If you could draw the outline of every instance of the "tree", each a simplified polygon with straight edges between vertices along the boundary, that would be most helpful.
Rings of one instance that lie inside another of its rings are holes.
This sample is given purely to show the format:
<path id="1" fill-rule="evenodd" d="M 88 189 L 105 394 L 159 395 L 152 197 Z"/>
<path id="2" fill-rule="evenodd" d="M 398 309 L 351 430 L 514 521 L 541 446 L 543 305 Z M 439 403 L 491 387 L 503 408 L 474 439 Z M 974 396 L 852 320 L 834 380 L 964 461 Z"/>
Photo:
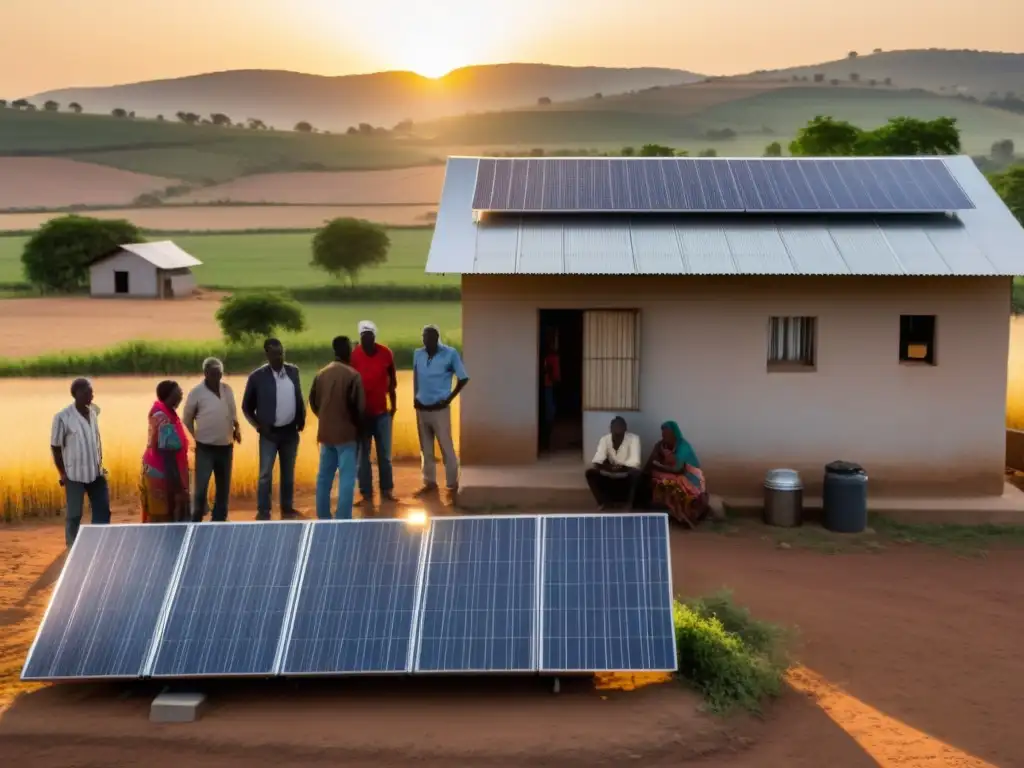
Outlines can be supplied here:
<path id="1" fill-rule="evenodd" d="M 181 111 L 176 113 L 177 119 L 181 122 L 190 125 L 194 125 L 200 122 L 200 116 L 196 113 Z"/>
<path id="2" fill-rule="evenodd" d="M 4 109 L 7 108 L 8 104 L 7 100 L 3 99 L 0 99 L 0 109 Z"/>
<path id="3" fill-rule="evenodd" d="M 636 153 L 635 149 L 630 146 L 626 146 L 628 147 L 623 147 L 620 153 L 622 157 L 630 157 L 635 155 Z"/>
<path id="4" fill-rule="evenodd" d="M 548 97 L 544 96 L 539 98 L 537 102 L 538 106 L 548 106 L 552 104 L 552 100 Z"/>
<path id="5" fill-rule="evenodd" d="M 358 130 L 355 126 L 351 126 L 346 130 L 346 134 L 351 136 L 356 135 L 360 132 Z"/>
<path id="6" fill-rule="evenodd" d="M 838 121 L 829 116 L 816 116 L 807 125 L 800 129 L 796 137 L 791 143 L 789 149 L 793 156 L 813 156 L 850 155 L 854 154 L 854 148 L 860 136 L 860 129 L 845 121 Z"/>
<path id="7" fill-rule="evenodd" d="M 256 118 L 247 118 L 247 124 L 248 128 L 252 130 L 266 130 L 267 127 L 263 120 Z"/>
<path id="8" fill-rule="evenodd" d="M 1015 145 L 1013 139 L 1005 139 L 994 142 L 991 149 L 991 158 L 1002 166 L 1008 165 L 1013 162 L 1015 155 Z"/>
<path id="9" fill-rule="evenodd" d="M 1024 226 L 1024 166 L 1016 166 L 1001 173 L 992 174 L 989 179 L 995 189 L 1019 222 Z"/>
<path id="10" fill-rule="evenodd" d="M 113 117 L 123 119 L 128 117 L 128 113 L 125 109 L 121 108 L 116 108 L 111 111 L 111 114 Z"/>
<path id="11" fill-rule="evenodd" d="M 231 127 L 234 123 L 228 115 L 221 113 L 212 113 L 210 116 L 210 121 L 213 125 L 221 127 Z"/>
<path id="12" fill-rule="evenodd" d="M 717 151 L 713 148 L 708 148 L 699 152 L 699 157 L 710 158 L 717 157 L 718 155 Z"/>
<path id="13" fill-rule="evenodd" d="M 815 73 L 812 80 L 816 83 L 823 83 L 825 80 L 825 73 Z"/>
<path id="14" fill-rule="evenodd" d="M 304 121 L 301 121 L 295 125 L 294 130 L 298 132 L 308 133 L 312 133 L 314 129 L 312 125 L 308 122 Z"/>
<path id="15" fill-rule="evenodd" d="M 11 107 L 15 109 L 23 109 L 27 108 L 31 106 L 30 102 L 26 99 L 22 98 L 16 100 L 11 103 Z"/>
<path id="16" fill-rule="evenodd" d="M 874 48 L 873 51 L 874 54 L 879 54 L 883 52 L 883 49 L 881 48 Z"/>
<path id="17" fill-rule="evenodd" d="M 59 111 L 59 103 L 53 100 L 47 100 L 44 104 L 44 110 L 48 112 L 55 112 Z"/>
<path id="18" fill-rule="evenodd" d="M 29 283 L 42 290 L 54 292 L 70 292 L 84 287 L 87 283 L 89 265 L 96 259 L 114 251 L 121 245 L 140 242 L 144 239 L 139 229 L 127 220 L 104 220 L 73 215 L 69 215 L 50 220 L 37 230 L 26 244 L 22 254 L 24 273 Z"/>
<path id="19" fill-rule="evenodd" d="M 382 227 L 368 221 L 352 218 L 337 218 L 329 222 L 314 235 L 312 246 L 312 266 L 322 269 L 335 278 L 346 275 L 351 285 L 355 284 L 357 275 L 363 268 L 386 262 L 391 240 Z"/>
<path id="20" fill-rule="evenodd" d="M 764 151 L 764 157 L 782 157 L 782 147 L 780 142 L 776 141 L 767 145 Z"/>
<path id="21" fill-rule="evenodd" d="M 414 124 L 413 119 L 404 119 L 396 124 L 392 130 L 397 134 L 409 135 L 413 132 Z"/>
<path id="22" fill-rule="evenodd" d="M 158 114 L 155 119 L 156 121 L 163 122 L 165 121 L 165 118 L 163 114 Z"/>
<path id="23" fill-rule="evenodd" d="M 646 144 L 641 147 L 639 154 L 640 157 L 673 157 L 675 154 L 674 150 L 670 147 L 657 144 Z"/>
<path id="24" fill-rule="evenodd" d="M 599 92 L 598 92 L 593 95 L 594 100 L 599 100 L 603 99 L 603 93 Z"/>
<path id="25" fill-rule="evenodd" d="M 231 343 L 252 343 L 260 338 L 264 339 L 275 336 L 278 331 L 301 332 L 306 328 L 304 313 L 301 306 L 291 298 L 280 294 L 267 291 L 251 292 L 224 297 L 215 315 L 224 337 Z"/>
<path id="26" fill-rule="evenodd" d="M 940 117 L 930 121 L 906 117 L 891 118 L 888 123 L 871 131 L 862 131 L 855 150 L 856 155 L 887 156 L 934 155 L 960 154 L 961 149 L 960 134 L 955 118 Z"/>
<path id="27" fill-rule="evenodd" d="M 68 105 L 69 109 L 76 114 L 80 114 L 84 111 L 82 107 L 78 102 L 73 102 Z"/>
<path id="28" fill-rule="evenodd" d="M 857 51 L 850 51 L 847 55 L 849 59 L 856 59 L 859 55 Z"/>
<path id="29" fill-rule="evenodd" d="M 358 128 L 359 135 L 370 136 L 374 134 L 374 126 L 368 123 L 359 123 Z"/>

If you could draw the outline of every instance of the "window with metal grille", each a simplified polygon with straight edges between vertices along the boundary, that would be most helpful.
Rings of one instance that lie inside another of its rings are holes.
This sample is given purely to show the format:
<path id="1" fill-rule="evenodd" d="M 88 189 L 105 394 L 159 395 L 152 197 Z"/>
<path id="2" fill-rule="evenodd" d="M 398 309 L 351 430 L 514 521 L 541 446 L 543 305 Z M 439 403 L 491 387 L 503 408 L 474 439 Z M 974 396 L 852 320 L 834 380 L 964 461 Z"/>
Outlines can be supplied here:
<path id="1" fill-rule="evenodd" d="M 583 409 L 589 411 L 622 411 L 639 410 L 639 312 L 635 310 L 602 310 L 584 312 L 583 390 Z"/>
<path id="2" fill-rule="evenodd" d="M 816 317 L 770 317 L 768 329 L 768 351 L 767 360 L 769 368 L 814 368 L 816 358 Z"/>

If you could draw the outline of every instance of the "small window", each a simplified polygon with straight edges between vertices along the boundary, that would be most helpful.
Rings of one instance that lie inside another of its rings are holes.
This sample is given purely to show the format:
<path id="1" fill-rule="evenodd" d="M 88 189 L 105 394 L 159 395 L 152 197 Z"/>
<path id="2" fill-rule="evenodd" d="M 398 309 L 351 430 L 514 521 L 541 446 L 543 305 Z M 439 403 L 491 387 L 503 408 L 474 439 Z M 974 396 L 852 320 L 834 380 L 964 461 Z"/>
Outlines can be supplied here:
<path id="1" fill-rule="evenodd" d="M 770 370 L 809 370 L 814 368 L 816 361 L 816 317 L 773 317 L 769 318 L 767 363 Z"/>
<path id="2" fill-rule="evenodd" d="M 639 410 L 639 314 L 636 310 L 614 311 L 585 311 L 584 316 L 584 333 L 583 372 L 584 386 L 583 409 L 587 411 L 620 411 Z"/>
<path id="3" fill-rule="evenodd" d="M 936 365 L 935 343 L 936 315 L 900 315 L 900 324 L 899 357 L 900 362 L 932 365 Z"/>
<path id="4" fill-rule="evenodd" d="M 129 293 L 129 272 L 125 271 L 114 271 L 114 288 L 116 294 L 125 294 Z"/>

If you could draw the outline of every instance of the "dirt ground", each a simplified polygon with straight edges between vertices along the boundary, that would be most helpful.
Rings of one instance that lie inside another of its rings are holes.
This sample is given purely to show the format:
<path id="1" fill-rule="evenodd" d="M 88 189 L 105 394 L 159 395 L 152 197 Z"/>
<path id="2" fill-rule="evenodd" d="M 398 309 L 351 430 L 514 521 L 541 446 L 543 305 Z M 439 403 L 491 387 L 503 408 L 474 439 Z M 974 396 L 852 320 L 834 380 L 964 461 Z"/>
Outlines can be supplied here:
<path id="1" fill-rule="evenodd" d="M 0 157 L 0 209 L 56 208 L 77 205 L 130 205 L 140 194 L 160 192 L 179 181 L 130 172 L 93 164 L 58 158 Z"/>
<path id="2" fill-rule="evenodd" d="M 62 564 L 62 532 L 56 520 L 0 528 L 0 708 L 0 752 L 6 764 L 39 766 L 121 766 L 223 768 L 294 765 L 403 766 L 490 766 L 713 765 L 727 768 L 914 767 L 994 768 L 1024 765 L 1024 744 L 1018 736 L 1020 712 L 1024 711 L 1024 656 L 1018 651 L 1024 631 L 1024 561 L 1019 552 L 993 550 L 983 557 L 961 558 L 947 552 L 908 545 L 873 553 L 828 554 L 797 548 L 781 549 L 750 525 L 729 537 L 709 530 L 672 533 L 674 584 L 680 594 L 693 595 L 728 587 L 759 616 L 796 628 L 795 659 L 788 691 L 760 718 L 714 718 L 699 712 L 695 696 L 674 683 L 630 692 L 598 692 L 585 680 L 569 681 L 555 697 L 540 679 L 424 679 L 234 683 L 203 686 L 211 705 L 199 723 L 155 726 L 146 720 L 154 685 L 99 685 L 23 686 L 16 678 Z M 397 488 L 405 494 L 415 480 L 415 467 L 400 468 Z"/>
<path id="3" fill-rule="evenodd" d="M 214 317 L 221 295 L 213 293 L 201 293 L 196 298 L 170 303 L 81 297 L 16 299 L 0 301 L 0 349 L 6 357 L 26 357 L 63 349 L 83 349 L 102 348 L 129 340 L 166 340 L 168 330 L 168 317 L 173 316 L 173 323 L 178 339 L 198 339 L 217 338 L 220 333 Z M 89 317 L 87 324 L 80 321 L 83 317 Z"/>

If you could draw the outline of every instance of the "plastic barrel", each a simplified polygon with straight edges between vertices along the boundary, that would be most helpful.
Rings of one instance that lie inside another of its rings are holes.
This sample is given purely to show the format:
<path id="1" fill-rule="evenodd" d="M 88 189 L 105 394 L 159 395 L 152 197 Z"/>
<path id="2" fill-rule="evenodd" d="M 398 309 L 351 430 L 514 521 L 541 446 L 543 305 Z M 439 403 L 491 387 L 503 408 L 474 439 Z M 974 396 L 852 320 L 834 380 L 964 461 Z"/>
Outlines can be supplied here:
<path id="1" fill-rule="evenodd" d="M 862 466 L 851 462 L 837 461 L 825 466 L 823 498 L 823 521 L 825 529 L 840 533 L 861 533 L 867 528 L 867 491 L 868 477 Z"/>

